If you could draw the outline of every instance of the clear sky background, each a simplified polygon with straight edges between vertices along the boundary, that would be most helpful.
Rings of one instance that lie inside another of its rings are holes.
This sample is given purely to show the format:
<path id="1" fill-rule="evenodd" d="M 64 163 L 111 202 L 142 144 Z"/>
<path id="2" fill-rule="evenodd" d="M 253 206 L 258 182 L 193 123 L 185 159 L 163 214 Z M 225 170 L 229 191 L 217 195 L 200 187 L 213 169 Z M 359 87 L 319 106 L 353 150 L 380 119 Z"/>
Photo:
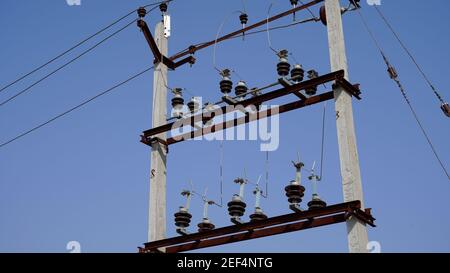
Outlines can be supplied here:
<path id="1" fill-rule="evenodd" d="M 83 252 L 134 252 L 147 238 L 147 219 L 150 164 L 150 149 L 139 142 L 139 133 L 151 127 L 152 71 L 76 112 L 0 149 L 0 252 L 66 252 L 67 241 L 80 241 Z M 379 227 L 369 229 L 369 239 L 381 242 L 382 252 L 450 252 L 450 219 L 448 215 L 450 184 L 434 158 L 397 88 L 387 75 L 385 66 L 355 12 L 344 16 L 344 24 L 351 82 L 360 82 L 364 100 L 354 102 L 355 121 L 366 206 L 372 208 Z M 65 0 L 20 1 L 6 0 L 1 2 L 0 19 L 1 26 L 0 85 L 4 85 L 71 46 L 124 14 L 151 1 L 126 1 L 82 0 L 82 6 L 68 6 Z M 151 65 L 153 58 L 140 30 L 134 25 L 9 104 L 0 107 L 0 142 L 5 141 L 121 81 Z M 446 98 L 450 99 L 448 69 L 450 59 L 449 42 L 449 1 L 384 0 L 381 7 Z M 270 154 L 269 198 L 261 200 L 263 208 L 270 217 L 290 212 L 283 188 L 295 175 L 291 162 L 299 151 L 307 166 L 319 159 L 322 104 L 281 115 L 280 148 Z M 198 192 L 208 185 L 210 199 L 219 199 L 219 142 L 202 142 L 179 143 L 171 147 L 168 159 L 168 236 L 175 235 L 172 215 L 185 200 L 179 194 L 191 178 Z M 448 119 L 443 116 L 438 103 L 418 73 L 373 9 L 362 1 L 364 13 L 398 71 L 411 99 L 445 163 L 450 164 Z M 223 19 L 242 7 L 241 1 L 176 0 L 169 6 L 173 29 L 169 47 L 172 54 L 192 44 L 213 39 Z M 331 226 L 202 250 L 218 252 L 347 252 L 346 225 L 340 224 Z M 244 40 L 238 39 L 220 44 L 217 49 L 217 66 L 235 69 L 252 88 L 276 81 L 276 57 L 269 48 L 265 34 L 257 34 Z M 314 68 L 322 74 L 330 72 L 326 28 L 320 23 L 309 24 L 271 32 L 273 47 L 288 49 L 306 69 Z M 224 200 L 228 201 L 239 188 L 231 181 L 247 168 L 248 178 L 254 180 L 264 172 L 264 153 L 259 151 L 259 141 L 225 141 L 224 166 L 225 177 Z M 169 74 L 169 87 L 185 87 L 192 94 L 216 102 L 220 95 L 218 88 L 219 76 L 212 66 L 213 49 L 209 48 L 196 54 L 197 62 L 192 68 L 185 66 Z M 330 204 L 341 203 L 343 199 L 333 107 L 329 103 L 327 114 L 324 176 L 318 192 Z M 265 18 L 271 0 L 247 0 L 249 23 Z M 2 100 L 15 93 L 77 53 L 73 54 L 0 94 Z M 212 207 L 209 214 L 216 226 L 229 225 L 227 210 Z M 200 221 L 202 205 L 199 197 L 192 199 L 193 227 Z M 273 14 L 290 8 L 288 0 L 277 0 L 272 9 Z M 224 33 L 240 27 L 234 14 L 224 27 Z M 158 10 L 145 18 L 152 29 L 161 16 Z M 274 26 L 291 22 L 292 16 L 270 24 Z M 310 197 L 310 183 L 304 181 L 307 187 L 306 202 Z M 298 18 L 308 18 L 308 13 L 300 13 Z M 251 198 L 246 201 L 251 208 L 255 199 Z M 250 186 L 245 194 L 251 197 Z"/>

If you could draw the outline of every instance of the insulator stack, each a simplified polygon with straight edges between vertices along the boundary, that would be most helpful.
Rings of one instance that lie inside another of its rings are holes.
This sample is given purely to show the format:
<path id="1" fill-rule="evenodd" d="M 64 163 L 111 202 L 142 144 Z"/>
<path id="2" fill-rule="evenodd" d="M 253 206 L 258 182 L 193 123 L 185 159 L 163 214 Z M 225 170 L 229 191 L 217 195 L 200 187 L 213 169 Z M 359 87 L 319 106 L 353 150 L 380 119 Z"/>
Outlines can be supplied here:
<path id="1" fill-rule="evenodd" d="M 263 209 L 257 208 L 256 208 L 254 213 L 249 216 L 251 220 L 250 221 L 250 222 L 261 221 L 267 219 L 267 215 L 265 215 L 262 210 Z"/>
<path id="2" fill-rule="evenodd" d="M 297 7 L 298 3 L 298 0 L 290 0 L 290 2 L 293 8 Z M 296 15 L 297 14 L 293 13 L 293 18 L 295 22 L 296 16 Z"/>
<path id="3" fill-rule="evenodd" d="M 180 88 L 175 88 L 173 91 L 174 96 L 171 101 L 171 104 L 174 110 L 173 115 L 177 117 L 180 116 L 184 104 L 184 100 L 182 96 L 182 89 Z"/>
<path id="4" fill-rule="evenodd" d="M 141 19 L 145 17 L 147 13 L 146 9 L 143 7 L 139 7 L 137 11 L 139 18 L 141 18 Z"/>
<path id="5" fill-rule="evenodd" d="M 160 10 L 162 13 L 166 13 L 168 9 L 168 6 L 166 2 L 162 2 L 159 6 Z"/>
<path id="6" fill-rule="evenodd" d="M 233 217 L 232 218 L 238 219 L 244 215 L 246 206 L 246 203 L 241 200 L 240 196 L 236 195 L 234 195 L 232 199 L 233 200 L 227 203 L 228 207 L 229 215 Z"/>
<path id="7" fill-rule="evenodd" d="M 187 105 L 189 109 L 192 114 L 198 111 L 199 109 L 199 103 L 196 98 L 192 98 L 187 104 Z"/>
<path id="8" fill-rule="evenodd" d="M 299 83 L 299 82 L 303 81 L 304 77 L 305 70 L 304 72 L 304 70 L 300 64 L 296 64 L 292 70 L 291 71 L 291 78 L 295 83 Z"/>
<path id="9" fill-rule="evenodd" d="M 248 88 L 245 82 L 243 81 L 239 81 L 236 86 L 235 89 L 235 93 L 239 100 L 243 100 L 246 95 L 247 91 L 248 93 Z"/>
<path id="10" fill-rule="evenodd" d="M 186 229 L 190 224 L 192 216 L 185 207 L 180 207 L 180 210 L 176 213 L 174 214 L 175 220 L 175 225 L 180 228 L 182 229 Z"/>
<path id="11" fill-rule="evenodd" d="M 304 195 L 305 188 L 295 181 L 291 181 L 290 185 L 286 186 L 285 189 L 286 195 L 288 198 L 288 202 L 291 204 L 295 205 L 299 205 L 301 202 Z"/>
<path id="12" fill-rule="evenodd" d="M 242 23 L 243 28 L 244 28 L 248 21 L 248 15 L 245 13 L 242 13 L 239 17 L 241 25 Z"/>
<path id="13" fill-rule="evenodd" d="M 326 202 L 325 202 L 322 200 L 317 196 L 313 196 L 313 199 L 307 204 L 310 211 L 311 210 L 323 208 L 327 206 Z"/>
<path id="14" fill-rule="evenodd" d="M 311 175 L 307 178 L 312 182 L 313 190 L 312 188 L 313 193 L 312 196 L 312 200 L 307 204 L 310 211 L 311 210 L 327 207 L 327 203 L 322 200 L 320 198 L 317 191 L 317 184 L 321 179 L 321 177 L 320 177 L 314 173 L 314 167 Z"/>
<path id="15" fill-rule="evenodd" d="M 203 221 L 197 225 L 198 227 L 198 232 L 203 232 L 211 230 L 213 230 L 215 227 L 216 226 L 207 219 L 203 219 Z"/>
<path id="16" fill-rule="evenodd" d="M 226 69 L 221 72 L 222 79 L 220 82 L 220 89 L 224 96 L 228 96 L 228 95 L 232 90 L 233 82 L 231 81 L 230 70 Z"/>
<path id="17" fill-rule="evenodd" d="M 277 65 L 277 71 L 279 76 L 284 77 L 288 75 L 289 75 L 290 69 L 290 65 L 288 61 L 288 51 L 286 50 L 282 50 L 277 54 L 279 58 L 279 62 Z"/>
<path id="18" fill-rule="evenodd" d="M 305 91 L 306 94 L 312 96 L 316 94 L 317 92 L 317 86 L 313 86 L 313 87 L 306 88 Z M 318 77 L 319 76 L 317 71 L 313 70 L 311 70 L 307 72 L 308 74 L 308 79 L 314 79 Z"/>
<path id="19" fill-rule="evenodd" d="M 447 117 L 450 117 L 450 107 L 448 103 L 443 103 L 441 106 L 441 108 L 444 113 Z"/>

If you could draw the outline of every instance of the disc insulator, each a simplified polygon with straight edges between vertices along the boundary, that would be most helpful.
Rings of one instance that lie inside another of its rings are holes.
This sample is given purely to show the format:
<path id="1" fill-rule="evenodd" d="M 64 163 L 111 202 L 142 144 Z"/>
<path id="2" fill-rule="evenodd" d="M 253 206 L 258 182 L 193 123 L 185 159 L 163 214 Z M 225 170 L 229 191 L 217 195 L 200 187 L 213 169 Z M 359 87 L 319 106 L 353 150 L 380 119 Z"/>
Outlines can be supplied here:
<path id="1" fill-rule="evenodd" d="M 267 218 L 267 217 L 264 213 L 260 212 L 256 212 L 254 213 L 249 216 L 251 220 L 249 221 L 252 222 L 266 220 Z"/>
<path id="2" fill-rule="evenodd" d="M 198 230 L 199 232 L 203 232 L 207 231 L 212 230 L 215 228 L 215 225 L 209 222 L 202 222 L 197 225 L 198 226 Z"/>
<path id="3" fill-rule="evenodd" d="M 188 227 L 191 221 L 192 215 L 186 211 L 180 211 L 174 214 L 175 218 L 175 225 L 178 227 L 184 228 Z"/>
<path id="4" fill-rule="evenodd" d="M 309 210 L 311 210 L 323 208 L 327 206 L 326 202 L 322 201 L 324 200 L 316 199 L 314 199 L 307 203 Z"/>
<path id="5" fill-rule="evenodd" d="M 245 211 L 246 205 L 243 201 L 238 200 L 235 200 L 231 201 L 227 204 L 228 206 L 229 215 L 233 217 L 240 217 L 244 215 Z"/>
<path id="6" fill-rule="evenodd" d="M 138 8 L 137 12 L 139 17 L 141 18 L 145 17 L 147 12 L 145 8 L 143 7 L 139 7 L 141 8 Z"/>
<path id="7" fill-rule="evenodd" d="M 302 66 L 297 64 L 297 65 L 293 66 L 295 67 L 291 70 L 291 77 L 294 82 L 298 83 L 302 81 L 303 81 L 304 77 L 304 73 L 305 71 L 303 70 Z"/>
<path id="8" fill-rule="evenodd" d="M 289 75 L 290 69 L 290 64 L 286 61 L 280 61 L 277 65 L 277 71 L 279 76 L 283 77 Z"/>
<path id="9" fill-rule="evenodd" d="M 297 204 L 301 203 L 302 199 L 304 195 L 305 188 L 303 186 L 299 185 L 292 184 L 285 187 L 286 196 L 288 197 L 288 199 L 289 203 L 293 204 Z"/>
<path id="10" fill-rule="evenodd" d="M 224 80 L 220 81 L 220 89 L 223 94 L 226 95 L 232 91 L 232 86 L 233 84 L 231 80 L 227 79 L 222 79 Z"/>

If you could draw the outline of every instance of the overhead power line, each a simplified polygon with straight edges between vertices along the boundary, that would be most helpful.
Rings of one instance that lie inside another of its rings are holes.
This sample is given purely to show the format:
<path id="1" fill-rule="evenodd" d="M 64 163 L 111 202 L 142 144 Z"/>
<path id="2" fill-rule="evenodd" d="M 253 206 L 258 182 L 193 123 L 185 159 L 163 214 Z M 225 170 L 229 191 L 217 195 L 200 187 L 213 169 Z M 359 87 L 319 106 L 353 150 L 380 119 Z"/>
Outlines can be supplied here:
<path id="1" fill-rule="evenodd" d="M 16 79 L 11 82 L 0 88 L 0 93 L 31 75 L 49 65 L 79 47 L 95 37 L 99 35 L 120 22 L 135 12 L 136 12 L 136 8 L 128 13 L 114 21 L 105 27 L 77 43 L 68 49 L 47 61 L 44 64 L 40 65 Z M 166 1 L 161 1 L 143 6 L 146 7 L 152 6 L 160 4 L 164 2 L 170 2 L 175 0 L 168 0 Z"/>
<path id="2" fill-rule="evenodd" d="M 139 19 L 133 19 L 133 20 L 114 32 L 103 39 L 89 48 L 83 51 L 83 52 L 57 68 L 31 84 L 17 93 L 0 102 L 0 107 L 6 104 L 32 89 L 35 86 L 48 78 L 69 65 L 76 61 L 102 44 L 121 32 L 137 21 Z M 146 13 L 149 13 L 158 7 L 155 6 Z"/>
<path id="3" fill-rule="evenodd" d="M 107 94 L 121 86 L 135 79 L 145 73 L 153 69 L 153 65 L 152 67 L 147 68 L 140 72 L 121 82 L 96 95 L 71 108 L 40 124 L 20 134 L 1 144 L 0 143 L 0 148 L 1 148 L 39 129 L 53 122 L 82 107 L 98 98 L 103 96 Z"/>
<path id="4" fill-rule="evenodd" d="M 132 24 L 138 20 L 136 19 L 133 20 L 126 25 L 118 30 L 114 32 L 94 45 L 72 59 L 65 63 L 46 75 L 25 88 L 15 94 L 0 102 L 0 107 L 4 105 L 30 90 L 35 86 L 48 78 L 69 65 L 79 59 L 99 46 L 128 27 Z"/>
<path id="5" fill-rule="evenodd" d="M 429 135 L 425 129 L 407 95 L 407 93 L 402 84 L 400 80 L 397 72 L 391 64 L 379 42 L 373 32 L 370 28 L 366 20 L 361 11 L 357 9 L 360 18 L 365 28 L 375 45 L 379 51 L 388 69 L 388 72 L 392 80 L 394 80 L 399 88 L 400 91 L 412 114 L 421 131 L 428 142 L 429 146 L 438 162 L 443 171 L 450 181 L 450 176 L 433 143 Z"/>
<path id="6" fill-rule="evenodd" d="M 435 87 L 418 62 L 406 45 L 400 38 L 399 34 L 395 31 L 392 25 L 388 20 L 387 18 L 376 5 L 374 5 L 375 9 L 386 25 L 390 30 L 393 34 L 403 49 L 415 65 L 418 70 L 424 79 L 428 84 L 435 95 L 442 104 L 445 104 L 445 102 L 441 95 L 440 95 Z"/>

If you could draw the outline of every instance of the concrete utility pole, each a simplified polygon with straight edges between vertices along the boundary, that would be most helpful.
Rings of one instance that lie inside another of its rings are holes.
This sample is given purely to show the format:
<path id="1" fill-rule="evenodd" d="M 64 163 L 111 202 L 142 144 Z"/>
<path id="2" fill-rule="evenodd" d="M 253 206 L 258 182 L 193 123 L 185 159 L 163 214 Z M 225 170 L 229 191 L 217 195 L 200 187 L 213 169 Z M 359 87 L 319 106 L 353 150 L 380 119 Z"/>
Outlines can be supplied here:
<path id="1" fill-rule="evenodd" d="M 353 117 L 352 102 L 352 96 L 341 88 L 338 87 L 334 89 L 337 128 L 339 151 L 344 200 L 346 202 L 357 200 L 361 201 L 362 207 L 364 204 L 361 177 Z M 339 0 L 325 0 L 328 34 L 331 68 L 332 71 L 344 69 L 346 73 L 345 77 L 348 81 L 348 70 L 343 29 L 342 23 L 341 8 Z M 367 252 L 368 236 L 365 224 L 353 217 L 346 221 L 347 227 L 349 252 L 354 253 L 358 253 Z"/>
<path id="2" fill-rule="evenodd" d="M 165 145 L 158 142 L 152 142 L 150 184 L 149 209 L 148 242 L 166 238 L 166 164 L 167 154 Z M 167 66 L 161 63 L 155 64 L 154 73 L 152 111 L 152 128 L 166 124 L 167 112 Z M 164 26 L 163 22 L 159 22 L 156 27 L 155 32 L 155 40 L 159 49 L 164 56 L 167 56 L 168 50 L 168 39 L 164 34 Z M 165 141 L 168 138 L 166 132 L 155 136 Z"/>

